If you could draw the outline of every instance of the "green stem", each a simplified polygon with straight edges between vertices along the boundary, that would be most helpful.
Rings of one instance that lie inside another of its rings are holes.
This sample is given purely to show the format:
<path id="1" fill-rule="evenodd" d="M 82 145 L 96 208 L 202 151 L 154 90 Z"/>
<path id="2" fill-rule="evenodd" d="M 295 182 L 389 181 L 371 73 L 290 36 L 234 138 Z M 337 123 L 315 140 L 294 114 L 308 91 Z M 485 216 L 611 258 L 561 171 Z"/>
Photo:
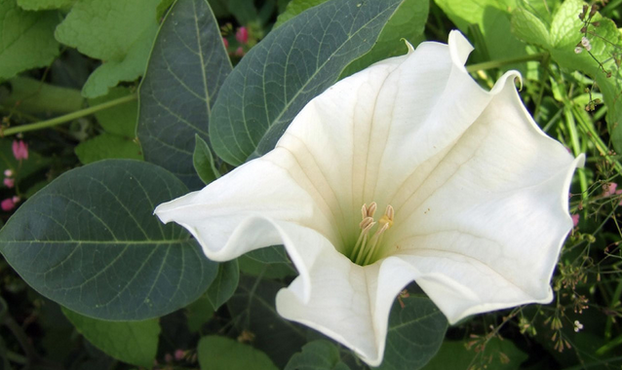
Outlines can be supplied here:
<path id="1" fill-rule="evenodd" d="M 0 136 L 8 136 L 30 131 L 38 130 L 51 127 L 71 121 L 113 107 L 133 101 L 137 99 L 137 95 L 134 94 L 113 100 L 94 106 L 48 120 L 9 128 L 2 130 Z"/>
<path id="2" fill-rule="evenodd" d="M 570 109 L 565 109 L 565 113 L 566 121 L 570 135 L 571 142 L 573 153 L 575 157 L 579 156 L 581 153 L 581 146 L 579 142 L 579 137 L 576 124 L 573 113 Z M 584 168 L 579 168 L 576 170 L 579 177 L 579 181 L 581 190 L 581 195 L 584 202 L 586 202 L 589 200 L 588 195 L 588 189 L 587 180 Z M 584 216 L 587 217 L 587 212 Z"/>
<path id="3" fill-rule="evenodd" d="M 12 362 L 17 363 L 21 365 L 25 365 L 28 364 L 28 359 L 25 357 L 21 355 L 14 352 L 8 351 L 5 354 L 7 359 Z"/>
<path id="4" fill-rule="evenodd" d="M 471 65 L 466 67 L 468 72 L 475 72 L 480 70 L 484 70 L 502 67 L 508 65 L 521 63 L 531 61 L 541 61 L 549 55 L 545 51 L 544 53 L 540 53 L 505 59 L 495 60 L 490 61 Z"/>

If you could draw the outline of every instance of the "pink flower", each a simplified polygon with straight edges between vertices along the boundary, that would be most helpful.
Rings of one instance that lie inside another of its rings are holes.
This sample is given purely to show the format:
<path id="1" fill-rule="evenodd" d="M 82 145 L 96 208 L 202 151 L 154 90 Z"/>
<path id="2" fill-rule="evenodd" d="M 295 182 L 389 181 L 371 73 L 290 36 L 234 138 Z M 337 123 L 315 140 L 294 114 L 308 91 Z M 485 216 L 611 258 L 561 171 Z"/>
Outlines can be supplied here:
<path id="1" fill-rule="evenodd" d="M 242 47 L 241 46 L 236 49 L 235 54 L 236 56 L 240 57 L 244 56 L 245 53 Z"/>
<path id="2" fill-rule="evenodd" d="M 29 154 L 28 151 L 28 146 L 24 141 L 20 140 L 18 141 L 14 140 L 12 146 L 12 148 L 14 156 L 17 160 L 28 159 Z"/>
<path id="3" fill-rule="evenodd" d="M 166 353 L 164 357 L 165 362 L 167 363 L 171 363 L 173 360 L 173 358 L 170 353 Z"/>
<path id="4" fill-rule="evenodd" d="M 180 361 L 184 359 L 185 355 L 185 351 L 181 349 L 177 349 L 174 353 L 174 358 L 178 361 Z"/>
<path id="5" fill-rule="evenodd" d="M 609 183 L 604 186 L 603 196 L 605 197 L 610 196 L 616 194 L 617 184 L 615 183 Z"/>
<path id="6" fill-rule="evenodd" d="M 12 198 L 6 198 L 8 199 L 4 199 L 0 204 L 0 208 L 4 211 L 8 211 L 12 210 L 15 206 L 15 203 Z"/>
<path id="7" fill-rule="evenodd" d="M 578 225 L 580 217 L 579 214 L 572 214 L 571 216 L 573 223 L 574 227 L 576 227 Z"/>
<path id="8" fill-rule="evenodd" d="M 6 177 L 12 177 L 14 173 L 13 172 L 11 169 L 8 169 L 4 171 L 5 178 Z"/>
<path id="9" fill-rule="evenodd" d="M 12 199 L 13 203 L 16 204 L 22 199 L 18 196 L 13 196 Z"/>
<path id="10" fill-rule="evenodd" d="M 243 26 L 243 27 L 238 28 L 238 29 L 235 36 L 237 41 L 243 44 L 246 44 L 248 41 L 248 32 L 247 28 Z"/>
<path id="11" fill-rule="evenodd" d="M 5 178 L 3 182 L 4 182 L 4 185 L 8 188 L 13 188 L 14 186 L 15 180 L 11 178 Z"/>
<path id="12" fill-rule="evenodd" d="M 229 44 L 227 39 L 223 37 L 223 39 L 222 37 L 223 43 L 225 48 L 228 49 L 229 45 Z"/>

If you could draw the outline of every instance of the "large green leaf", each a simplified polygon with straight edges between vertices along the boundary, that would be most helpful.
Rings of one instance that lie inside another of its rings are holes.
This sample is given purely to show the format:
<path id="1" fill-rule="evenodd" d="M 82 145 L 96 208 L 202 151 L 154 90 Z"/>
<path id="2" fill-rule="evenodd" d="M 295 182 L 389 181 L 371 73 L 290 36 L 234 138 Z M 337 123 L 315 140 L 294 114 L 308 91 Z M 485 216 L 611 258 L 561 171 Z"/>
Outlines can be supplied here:
<path id="1" fill-rule="evenodd" d="M 124 321 L 107 321 L 90 318 L 79 314 L 70 310 L 63 308 L 64 314 L 84 337 L 95 346 L 110 356 L 114 358 L 133 365 L 151 368 L 156 356 L 160 331 L 160 326 L 157 319 L 153 319 L 142 321 L 134 321 L 130 322 Z"/>
<path id="2" fill-rule="evenodd" d="M 56 9 L 63 8 L 71 6 L 76 0 L 17 0 L 17 4 L 24 9 L 29 10 L 33 10 Z"/>
<path id="3" fill-rule="evenodd" d="M 157 31 L 156 7 L 162 0 L 138 0 L 128 1 L 106 0 L 83 0 L 75 3 L 71 11 L 64 20 L 57 28 L 55 34 L 57 40 L 64 44 L 75 47 L 82 53 L 96 59 L 100 59 L 105 62 L 91 74 L 82 91 L 83 95 L 91 98 L 107 94 L 109 88 L 116 86 L 121 81 L 134 81 L 143 74 L 153 40 Z"/>
<path id="4" fill-rule="evenodd" d="M 346 0 L 332 0 L 301 13 L 272 32 L 246 55 L 225 81 L 213 108 L 209 131 L 214 150 L 225 161 L 235 165 L 243 163 L 250 157 L 263 154 L 272 149 L 291 121 L 307 102 L 337 81 L 342 70 L 351 62 L 368 52 L 374 44 L 384 26 L 404 0 L 393 0 L 366 2 Z"/>
<path id="5" fill-rule="evenodd" d="M 404 54 L 408 51 L 404 41 L 405 40 L 415 46 L 424 40 L 424 30 L 428 16 L 429 5 L 429 1 L 425 0 L 404 0 L 384 27 L 376 43 L 370 51 L 358 59 L 349 64 L 345 70 L 341 73 L 341 78 L 348 76 L 365 68 L 378 61 L 391 57 Z"/>
<path id="6" fill-rule="evenodd" d="M 332 343 L 324 340 L 317 340 L 307 344 L 302 348 L 302 352 L 294 355 L 287 364 L 284 370 L 351 370 L 345 363 L 341 361 L 339 351 Z"/>
<path id="7" fill-rule="evenodd" d="M 502 59 L 522 56 L 527 54 L 525 45 L 511 33 L 510 12 L 517 7 L 516 0 L 435 0 L 435 2 L 456 25 L 464 33 L 469 36 L 475 44 L 474 56 L 480 59 Z M 505 69 L 521 67 L 520 65 L 508 65 Z M 478 38 L 481 32 L 481 43 Z"/>
<path id="8" fill-rule="evenodd" d="M 287 21 L 293 18 L 304 11 L 308 9 L 321 4 L 328 0 L 293 0 L 288 3 L 286 8 L 278 17 L 273 27 L 273 30 L 279 27 Z"/>
<path id="9" fill-rule="evenodd" d="M 198 189 L 204 185 L 193 168 L 193 150 L 195 146 L 195 133 L 208 142 L 208 120 L 212 104 L 222 83 L 231 70 L 231 65 L 224 47 L 217 22 L 205 0 L 184 0 L 176 3 L 170 11 L 160 29 L 150 58 L 145 77 L 140 88 L 140 108 L 138 129 L 137 133 L 144 151 L 145 159 L 166 168 L 177 176 L 191 189 Z"/>
<path id="10" fill-rule="evenodd" d="M 238 286 L 239 278 L 239 268 L 237 260 L 227 262 L 221 263 L 220 262 L 217 276 L 206 292 L 207 299 L 209 300 L 214 310 L 216 310 L 232 296 Z"/>
<path id="11" fill-rule="evenodd" d="M 266 354 L 250 346 L 228 338 L 219 336 L 207 336 L 200 339 L 197 349 L 198 359 L 202 370 L 277 370 L 277 368 Z"/>
<path id="12" fill-rule="evenodd" d="M 0 250 L 11 265 L 35 290 L 72 310 L 91 317 L 110 320 L 140 320 L 160 316 L 186 305 L 201 295 L 216 276 L 217 265 L 206 259 L 198 245 L 184 229 L 174 224 L 163 225 L 152 213 L 157 205 L 187 192 L 186 187 L 170 173 L 153 164 L 129 160 L 109 160 L 99 162 L 66 172 L 22 205 L 0 232 Z"/>
<path id="13" fill-rule="evenodd" d="M 400 298 L 402 302 L 395 302 L 391 310 L 384 359 L 379 369 L 384 370 L 416 370 L 425 365 L 437 352 L 442 343 L 447 327 L 447 320 L 429 298 L 412 296 Z"/>
<path id="14" fill-rule="evenodd" d="M 2 0 L 0 4 L 0 22 L 2 33 L 0 39 L 0 79 L 10 78 L 22 71 L 38 67 L 48 66 L 59 53 L 59 44 L 55 41 L 53 33 L 55 28 L 59 21 L 59 16 L 57 12 L 38 12 L 26 11 L 18 7 L 15 0 Z"/>
<path id="15" fill-rule="evenodd" d="M 86 164 L 92 163 L 100 160 L 107 159 L 121 158 L 141 160 L 143 159 L 140 147 L 131 139 L 121 136 L 104 132 L 104 133 L 81 143 L 75 148 L 75 152 L 81 163 Z"/>

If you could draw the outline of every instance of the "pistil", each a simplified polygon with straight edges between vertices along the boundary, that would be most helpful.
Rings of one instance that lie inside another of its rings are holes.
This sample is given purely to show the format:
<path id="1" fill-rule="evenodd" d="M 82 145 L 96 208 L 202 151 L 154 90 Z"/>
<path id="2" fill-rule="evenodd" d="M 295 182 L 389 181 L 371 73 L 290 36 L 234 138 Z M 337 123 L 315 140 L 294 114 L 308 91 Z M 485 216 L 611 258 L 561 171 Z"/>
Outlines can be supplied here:
<path id="1" fill-rule="evenodd" d="M 391 205 L 387 205 L 384 215 L 376 222 L 373 217 L 377 209 L 377 204 L 373 201 L 370 205 L 364 204 L 361 209 L 362 220 L 359 225 L 361 231 L 351 254 L 351 260 L 355 263 L 362 266 L 366 265 L 372 262 L 373 257 L 376 252 L 384 234 L 393 225 L 394 217 L 394 210 Z M 371 237 L 369 235 L 373 228 L 377 228 Z"/>

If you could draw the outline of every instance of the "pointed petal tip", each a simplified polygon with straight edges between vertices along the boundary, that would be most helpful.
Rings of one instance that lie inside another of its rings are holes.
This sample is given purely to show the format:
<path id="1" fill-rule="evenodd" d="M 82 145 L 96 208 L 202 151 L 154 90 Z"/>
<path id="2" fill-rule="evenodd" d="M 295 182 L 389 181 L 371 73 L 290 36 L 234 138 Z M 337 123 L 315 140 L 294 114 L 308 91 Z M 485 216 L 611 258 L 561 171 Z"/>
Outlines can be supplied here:
<path id="1" fill-rule="evenodd" d="M 468 40 L 460 31 L 456 30 L 452 30 L 449 35 L 448 40 L 448 46 L 450 51 L 450 55 L 452 60 L 455 65 L 460 67 L 466 70 L 464 66 L 470 54 L 474 49 L 474 48 Z"/>

